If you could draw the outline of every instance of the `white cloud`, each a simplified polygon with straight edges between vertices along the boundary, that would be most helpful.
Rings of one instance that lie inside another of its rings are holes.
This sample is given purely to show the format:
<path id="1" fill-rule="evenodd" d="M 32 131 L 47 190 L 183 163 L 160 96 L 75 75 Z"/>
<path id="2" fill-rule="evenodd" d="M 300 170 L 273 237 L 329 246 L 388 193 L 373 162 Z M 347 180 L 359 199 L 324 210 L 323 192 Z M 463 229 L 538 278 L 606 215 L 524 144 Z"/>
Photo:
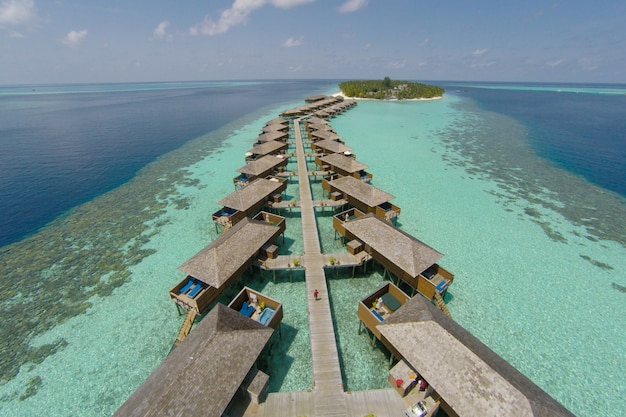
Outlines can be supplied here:
<path id="1" fill-rule="evenodd" d="M 472 55 L 477 56 L 481 56 L 485 54 L 485 53 L 489 51 L 489 49 L 488 48 L 484 48 L 482 49 L 477 49 L 472 52 Z"/>
<path id="2" fill-rule="evenodd" d="M 339 7 L 338 11 L 342 13 L 347 13 L 354 12 L 358 10 L 367 5 L 368 1 L 366 0 L 347 0 Z"/>
<path id="3" fill-rule="evenodd" d="M 290 66 L 288 69 L 289 72 L 300 72 L 303 68 L 302 64 L 297 66 Z"/>
<path id="4" fill-rule="evenodd" d="M 371 43 L 367 43 L 364 47 L 364 49 L 369 49 L 373 46 L 372 45 Z"/>
<path id="5" fill-rule="evenodd" d="M 299 46 L 303 44 L 303 42 L 302 38 L 298 39 L 296 39 L 292 37 L 291 37 L 281 44 L 281 46 L 286 47 L 294 47 Z"/>
<path id="6" fill-rule="evenodd" d="M 390 69 L 400 69 L 405 68 L 406 64 L 406 60 L 402 60 L 404 61 L 394 61 L 388 62 L 385 66 L 385 68 Z"/>
<path id="7" fill-rule="evenodd" d="M 5 26 L 15 26 L 25 24 L 35 20 L 36 16 L 36 11 L 33 0 L 3 0 L 0 4 L 0 27 Z"/>
<path id="8" fill-rule="evenodd" d="M 547 65 L 550 67 L 556 67 L 560 65 L 566 61 L 563 59 L 558 59 L 560 60 L 550 61 L 546 62 L 546 66 Z"/>
<path id="9" fill-rule="evenodd" d="M 160 23 L 159 23 L 155 29 L 154 28 L 152 39 L 167 41 L 169 41 L 168 42 L 172 40 L 173 36 L 172 34 L 167 33 L 167 28 L 170 24 L 170 22 L 168 21 L 164 21 Z"/>
<path id="10" fill-rule="evenodd" d="M 224 33 L 234 26 L 246 23 L 249 15 L 256 10 L 268 5 L 273 5 L 274 7 L 286 9 L 315 1 L 316 0 L 235 0 L 230 8 L 222 11 L 219 20 L 215 21 L 206 16 L 202 22 L 190 28 L 188 32 L 192 35 L 203 35 L 212 36 Z"/>
<path id="11" fill-rule="evenodd" d="M 68 46 L 73 47 L 79 46 L 88 34 L 87 30 L 82 30 L 78 31 L 72 31 L 68 33 L 62 41 L 62 43 Z"/>
<path id="12" fill-rule="evenodd" d="M 425 39 L 421 42 L 418 44 L 418 46 L 423 47 L 427 45 L 430 42 L 428 37 L 427 39 Z"/>

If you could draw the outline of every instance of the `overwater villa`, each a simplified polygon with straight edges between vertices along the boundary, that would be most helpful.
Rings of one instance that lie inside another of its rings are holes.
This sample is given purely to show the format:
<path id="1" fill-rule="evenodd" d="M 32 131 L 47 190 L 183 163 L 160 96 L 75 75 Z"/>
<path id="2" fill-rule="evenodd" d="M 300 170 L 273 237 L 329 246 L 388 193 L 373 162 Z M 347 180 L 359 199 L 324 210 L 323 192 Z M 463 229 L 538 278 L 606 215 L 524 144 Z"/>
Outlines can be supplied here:
<path id="1" fill-rule="evenodd" d="M 257 213 L 270 202 L 276 202 L 280 201 L 287 187 L 287 180 L 283 178 L 269 176 L 268 178 L 258 178 L 245 187 L 238 189 L 221 200 L 217 203 L 223 207 L 212 214 L 212 218 L 216 225 L 226 226 L 227 225 L 232 226 L 241 220 L 246 217 L 251 217 Z"/>
<path id="2" fill-rule="evenodd" d="M 169 291 L 170 296 L 175 302 L 178 307 L 184 310 L 192 310 L 197 314 L 201 314 L 218 298 L 221 293 L 240 277 L 245 270 L 250 267 L 259 256 L 266 256 L 263 249 L 271 246 L 284 231 L 284 224 L 273 224 L 269 222 L 244 218 L 178 268 L 187 276 Z"/>
<path id="3" fill-rule="evenodd" d="M 350 176 L 367 182 L 371 181 L 373 175 L 365 171 L 368 167 L 368 166 L 357 161 L 353 157 L 340 154 L 330 154 L 325 156 L 316 158 L 315 161 L 316 165 L 320 166 L 322 171 L 326 171 L 330 170 L 342 176 Z"/>
<path id="4" fill-rule="evenodd" d="M 443 255 L 391 223 L 400 214 L 400 208 L 390 203 L 394 196 L 366 183 L 372 178 L 365 165 L 332 146 L 343 145 L 335 140 L 321 138 L 314 144 L 302 139 L 309 132 L 332 132 L 326 123 L 312 115 L 335 114 L 355 104 L 335 97 L 315 96 L 308 98 L 306 105 L 284 111 L 265 126 L 289 126 L 289 130 L 269 128 L 257 139 L 255 148 L 276 146 L 268 137 L 279 133 L 283 144 L 276 150 L 293 154 L 297 162 L 298 207 L 302 230 L 302 253 L 279 254 L 278 237 L 285 232 L 286 218 L 263 210 L 264 205 L 280 209 L 288 181 L 270 175 L 288 164 L 288 159 L 266 154 L 237 170 L 242 174 L 233 181 L 242 187 L 218 202 L 223 207 L 212 215 L 215 222 L 226 225 L 219 237 L 178 268 L 186 275 L 168 292 L 180 313 L 187 313 L 173 351 L 117 411 L 115 417 L 164 416 L 208 417 L 381 416 L 432 417 L 439 411 L 449 417 L 525 417 L 572 416 L 561 405 L 451 319 L 443 299 L 455 276 L 438 264 Z M 386 388 L 362 391 L 347 391 L 334 324 L 351 318 L 332 316 L 328 280 L 331 271 L 338 275 L 339 268 L 362 268 L 365 275 L 370 259 L 383 266 L 382 280 L 390 278 L 371 293 L 356 295 L 354 304 L 360 332 L 365 328 L 373 344 L 389 353 L 389 369 L 377 377 Z M 246 271 L 258 268 L 260 281 L 264 280 L 262 271 L 272 271 L 273 285 L 292 285 L 293 270 L 303 272 L 306 295 L 297 300 L 308 323 L 311 369 L 309 387 L 297 392 L 267 392 L 271 374 L 267 360 L 277 343 L 293 343 L 272 336 L 283 320 L 283 303 L 238 281 Z M 339 209 L 332 219 L 333 229 L 346 240 L 345 251 L 327 254 L 322 251 L 316 207 Z M 322 188 L 329 193 L 330 200 L 313 200 L 311 179 L 320 173 L 311 173 L 307 153 L 330 153 L 314 160 L 323 172 Z M 235 285 L 243 287 L 227 306 L 217 302 L 219 296 Z M 276 270 L 289 275 L 289 282 L 276 284 Z M 199 314 L 207 315 L 190 331 Z M 308 120 L 308 132 L 300 126 Z"/>
<path id="5" fill-rule="evenodd" d="M 290 135 L 286 132 L 278 131 L 271 131 L 262 134 L 258 136 L 256 141 L 255 144 L 260 144 L 264 142 L 273 141 L 279 141 L 286 142 L 289 136 Z"/>
<path id="6" fill-rule="evenodd" d="M 395 222 L 401 211 L 401 208 L 389 202 L 395 197 L 369 184 L 350 176 L 343 177 L 334 177 L 322 179 L 322 188 L 327 191 L 331 198 L 335 200 L 342 199 L 347 200 L 348 204 L 364 213 L 372 213 L 378 217 L 387 221 Z"/>
<path id="7" fill-rule="evenodd" d="M 251 161 L 256 160 L 264 156 L 269 155 L 284 155 L 287 150 L 289 146 L 286 142 L 272 140 L 258 144 L 246 152 L 245 157 L 245 161 Z"/>
<path id="8" fill-rule="evenodd" d="M 342 143 L 336 140 L 327 139 L 311 143 L 311 149 L 315 152 L 319 154 L 327 154 L 338 153 L 343 154 L 346 156 L 352 156 L 352 149 L 348 147 Z"/>
<path id="9" fill-rule="evenodd" d="M 316 117 L 312 117 L 312 118 L 305 120 L 304 125 L 307 131 L 307 132 L 316 130 L 329 131 L 333 131 L 334 133 L 334 128 L 329 124 L 327 120 L 320 118 Z"/>
<path id="10" fill-rule="evenodd" d="M 454 275 L 436 263 L 444 256 L 439 252 L 410 235 L 387 222 L 369 213 L 344 222 L 341 230 L 337 230 L 348 240 L 348 245 L 367 251 L 371 256 L 385 268 L 385 275 L 389 272 L 392 278 L 396 276 L 398 285 L 402 281 L 409 285 L 412 291 L 417 291 L 429 300 L 433 300 L 436 296 L 443 298 L 449 286 L 453 283 Z"/>
<path id="11" fill-rule="evenodd" d="M 267 125 L 262 128 L 262 132 L 266 133 L 269 132 L 277 131 L 284 132 L 288 132 L 289 128 L 289 125 L 287 121 L 287 124 L 276 123 Z"/>
<path id="12" fill-rule="evenodd" d="M 266 122 L 265 125 L 266 126 L 274 124 L 289 124 L 289 120 L 281 117 L 277 117 Z"/>
<path id="13" fill-rule="evenodd" d="M 422 297 L 416 296 L 399 307 L 396 311 L 377 326 L 382 342 L 399 361 L 390 371 L 390 379 L 403 380 L 402 384 L 408 385 L 421 383 L 423 390 L 415 388 L 416 394 L 424 398 L 419 400 L 427 411 L 439 405 L 449 417 L 499 417 L 506 416 L 543 417 L 574 416 L 570 412 L 507 362 L 453 320 L 445 315 Z"/>
<path id="14" fill-rule="evenodd" d="M 339 141 L 341 140 L 341 136 L 340 136 L 333 132 L 328 130 L 310 130 L 308 134 L 309 137 L 313 142 L 326 140 Z"/>
<path id="15" fill-rule="evenodd" d="M 264 178 L 274 173 L 279 171 L 288 164 L 288 158 L 280 155 L 266 155 L 254 161 L 250 161 L 244 166 L 235 171 L 242 173 L 233 179 L 235 186 L 245 186 L 249 184 L 257 178 Z"/>
<path id="16" fill-rule="evenodd" d="M 237 405 L 249 401 L 263 401 L 269 377 L 254 366 L 272 336 L 274 329 L 244 316 L 239 312 L 218 303 L 199 323 L 184 341 L 174 349 L 115 413 L 113 417 L 140 416 L 164 417 L 169 416 L 218 416 L 228 415 L 230 409 L 236 409 Z"/>

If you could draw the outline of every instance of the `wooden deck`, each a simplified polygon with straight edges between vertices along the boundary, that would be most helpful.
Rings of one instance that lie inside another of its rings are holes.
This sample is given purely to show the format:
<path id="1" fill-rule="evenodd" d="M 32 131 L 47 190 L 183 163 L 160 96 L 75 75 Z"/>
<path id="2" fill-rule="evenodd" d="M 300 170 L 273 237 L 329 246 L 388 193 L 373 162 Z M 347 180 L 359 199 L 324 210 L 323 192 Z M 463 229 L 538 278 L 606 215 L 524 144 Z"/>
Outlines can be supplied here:
<path id="1" fill-rule="evenodd" d="M 267 270 L 286 270 L 305 269 L 313 373 L 312 390 L 284 393 L 270 393 L 264 402 L 248 408 L 243 417 L 319 416 L 323 417 L 364 416 L 370 413 L 380 416 L 402 415 L 408 404 L 392 389 L 386 389 L 356 392 L 345 392 L 342 379 L 325 274 L 325 268 L 340 268 L 361 266 L 372 258 L 364 252 L 356 256 L 346 252 L 331 254 L 322 254 L 321 250 L 315 214 L 315 207 L 339 207 L 345 205 L 345 201 L 324 200 L 324 204 L 312 200 L 309 178 L 312 174 L 307 171 L 305 151 L 298 120 L 294 120 L 294 128 L 300 196 L 297 206 L 301 211 L 301 217 L 303 233 L 304 254 L 300 256 L 288 255 L 266 260 L 261 267 Z M 319 293 L 318 300 L 313 296 L 316 289 Z M 294 266 L 294 259 L 298 259 L 298 267 Z M 335 265 L 330 265 L 333 257 Z"/>
<path id="2" fill-rule="evenodd" d="M 346 416 L 362 417 L 372 413 L 376 416 L 402 416 L 407 407 L 416 401 L 412 396 L 402 397 L 393 389 L 374 390 L 342 393 L 346 404 Z M 317 391 L 306 391 L 282 393 L 270 393 L 267 397 L 265 402 L 254 407 L 249 407 L 243 417 L 291 417 L 302 416 L 313 417 L 317 416 L 322 417 L 328 415 L 332 416 L 337 414 L 319 414 L 315 406 L 316 402 L 324 399 Z M 318 410 L 324 412 L 326 410 Z"/>
<path id="3" fill-rule="evenodd" d="M 300 130 L 299 120 L 294 120 L 294 131 L 298 165 L 301 214 L 304 247 L 303 262 L 306 266 L 306 275 L 307 297 L 309 308 L 310 339 L 313 367 L 314 403 L 314 415 L 325 416 L 348 416 L 346 397 L 344 392 L 337 348 L 331 314 L 327 286 L 324 269 L 326 259 L 322 256 L 306 161 L 305 151 Z M 313 295 L 316 289 L 319 293 L 317 301 Z"/>

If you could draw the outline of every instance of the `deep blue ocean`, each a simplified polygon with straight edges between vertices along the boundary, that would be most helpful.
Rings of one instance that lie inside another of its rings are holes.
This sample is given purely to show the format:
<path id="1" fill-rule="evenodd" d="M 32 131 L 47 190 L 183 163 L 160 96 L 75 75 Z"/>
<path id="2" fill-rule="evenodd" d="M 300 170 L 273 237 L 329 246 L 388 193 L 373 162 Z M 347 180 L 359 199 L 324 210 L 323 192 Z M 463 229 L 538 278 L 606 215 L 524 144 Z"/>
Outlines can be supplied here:
<path id="1" fill-rule="evenodd" d="M 242 116 L 269 105 L 301 99 L 313 92 L 322 92 L 338 83 L 333 81 L 289 81 L 271 82 L 248 82 L 162 83 L 71 85 L 0 86 L 0 247 L 22 239 L 69 210 L 130 180 L 140 169 L 160 156 L 203 134 L 214 130 Z"/>
<path id="2" fill-rule="evenodd" d="M 0 247 L 22 239 L 67 211 L 130 180 L 142 167 L 186 142 L 261 107 L 301 98 L 312 91 L 326 91 L 338 82 L 325 80 L 313 81 L 215 83 L 167 83 L 0 87 Z M 482 108 L 515 118 L 531 131 L 530 142 L 539 155 L 603 188 L 626 196 L 626 96 L 622 94 L 589 94 L 587 88 L 620 88 L 612 85 L 560 85 L 540 84 L 536 90 L 520 89 L 524 84 L 455 83 L 440 82 L 451 93 L 471 98 Z M 562 91 L 569 88 L 577 92 Z"/>
<path id="3" fill-rule="evenodd" d="M 562 168 L 583 177 L 589 182 L 626 197 L 626 95 L 622 91 L 625 86 L 615 85 L 540 84 L 534 89 L 520 89 L 524 84 L 506 84 L 498 83 L 490 85 L 499 87 L 508 86 L 512 89 L 479 88 L 471 86 L 475 84 L 450 86 L 449 90 L 472 99 L 481 107 L 487 110 L 506 115 L 522 123 L 529 131 L 529 141 L 539 156 L 546 158 Z M 600 88 L 603 94 L 596 94 Z"/>

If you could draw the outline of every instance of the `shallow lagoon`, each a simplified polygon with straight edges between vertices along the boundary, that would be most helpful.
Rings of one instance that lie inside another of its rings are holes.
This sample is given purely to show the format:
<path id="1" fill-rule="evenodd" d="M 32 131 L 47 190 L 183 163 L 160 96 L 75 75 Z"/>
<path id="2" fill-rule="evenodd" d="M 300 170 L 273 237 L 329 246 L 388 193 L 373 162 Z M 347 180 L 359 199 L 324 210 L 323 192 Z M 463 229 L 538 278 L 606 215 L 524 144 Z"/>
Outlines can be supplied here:
<path id="1" fill-rule="evenodd" d="M 393 202 L 401 207 L 400 227 L 445 254 L 442 264 L 457 275 L 448 300 L 453 317 L 577 415 L 622 415 L 626 409 L 624 381 L 625 363 L 624 294 L 611 287 L 613 281 L 626 286 L 621 275 L 626 262 L 623 244 L 598 238 L 593 229 L 580 224 L 571 211 L 559 211 L 558 207 L 575 207 L 577 189 L 587 196 L 593 187 L 537 158 L 525 142 L 525 128 L 512 120 L 474 107 L 465 99 L 451 95 L 441 101 L 409 103 L 363 102 L 331 123 L 374 176 L 374 185 L 397 196 Z M 73 234 L 87 230 L 98 238 L 110 231 L 112 222 L 122 224 L 126 234 L 111 240 L 105 251 L 135 254 L 136 262 L 118 266 L 129 277 L 126 283 L 105 293 L 94 293 L 84 313 L 64 321 L 34 340 L 33 347 L 65 341 L 54 354 L 21 368 L 17 377 L 1 386 L 1 411 L 10 415 L 27 416 L 46 410 L 50 416 L 104 416 L 112 414 L 167 354 L 182 322 L 166 292 L 183 276 L 176 268 L 217 236 L 209 215 L 217 208 L 216 202 L 233 190 L 232 179 L 264 121 L 274 118 L 280 109 L 270 109 L 191 142 L 143 170 L 133 181 L 81 208 L 42 232 L 40 239 L 79 239 Z M 303 315 L 304 283 L 296 276 L 293 283 L 284 275 L 275 283 L 247 278 L 285 304 L 285 361 L 289 372 L 278 374 L 270 389 L 282 392 L 310 387 L 310 353 L 306 352 L 308 329 Z M 328 280 L 334 319 L 338 322 L 340 351 L 355 343 L 356 303 L 353 322 L 349 320 L 354 288 L 375 288 L 381 279 L 374 271 L 364 278 L 343 276 Z M 377 388 L 364 365 L 385 366 L 387 358 L 361 334 L 357 350 L 365 355 L 354 362 L 342 357 L 347 390 Z M 288 223 L 287 245 L 281 251 L 299 253 L 297 216 Z M 510 154 L 485 140 L 486 136 L 506 140 Z M 564 204 L 551 180 L 558 177 L 558 185 L 570 191 Z M 328 218 L 320 220 L 319 227 L 324 237 L 333 232 Z M 332 237 L 323 241 L 324 251 L 335 251 L 338 243 Z M 79 258 L 72 264 L 57 261 L 66 271 L 83 267 Z M 619 198 L 607 193 L 605 207 L 619 207 Z M 530 172 L 537 181 L 529 182 L 522 174 Z M 142 204 L 126 206 L 131 196 Z M 12 251 L 33 250 L 23 244 Z M 89 226 L 76 230 L 84 219 Z M 111 276 L 98 277 L 105 283 Z"/>

